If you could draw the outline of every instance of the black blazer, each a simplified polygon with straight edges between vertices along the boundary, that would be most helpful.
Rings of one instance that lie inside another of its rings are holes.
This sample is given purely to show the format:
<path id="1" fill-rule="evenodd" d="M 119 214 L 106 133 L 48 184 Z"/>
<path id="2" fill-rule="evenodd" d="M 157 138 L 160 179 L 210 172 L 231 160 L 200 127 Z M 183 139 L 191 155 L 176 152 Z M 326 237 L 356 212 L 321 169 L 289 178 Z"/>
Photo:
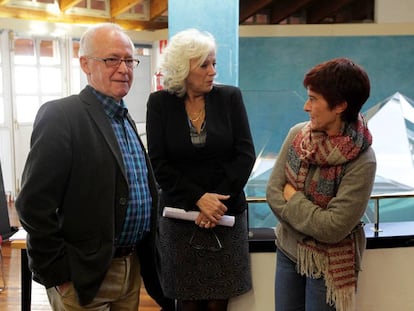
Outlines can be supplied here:
<path id="1" fill-rule="evenodd" d="M 101 104 L 92 92 L 90 87 L 86 87 L 80 94 L 46 103 L 40 108 L 35 121 L 31 141 L 31 147 L 22 177 L 22 187 L 15 204 L 22 224 L 28 233 L 27 247 L 30 267 L 33 273 L 33 278 L 47 288 L 72 280 L 81 304 L 90 303 L 95 296 L 110 265 L 114 250 L 114 241 L 119 235 L 123 224 L 128 198 L 128 185 L 121 152 L 114 132 Z M 153 209 L 157 204 L 157 192 L 150 163 L 147 158 L 148 173 L 150 189 L 153 199 Z M 130 123 L 135 127 L 134 122 L 129 118 Z"/>
<path id="2" fill-rule="evenodd" d="M 205 146 L 201 148 L 193 147 L 189 132 L 189 125 L 184 103 L 184 99 L 163 90 L 151 94 L 147 104 L 147 131 L 148 151 L 157 181 L 162 189 L 164 204 L 168 206 L 179 207 L 188 210 L 198 210 L 195 203 L 205 192 L 212 192 L 231 195 L 230 199 L 224 202 L 228 208 L 228 214 L 237 214 L 243 211 L 247 206 L 243 189 L 249 177 L 255 161 L 255 153 L 246 112 L 240 90 L 235 86 L 215 85 L 211 91 L 205 95 L 206 123 L 207 137 Z"/>

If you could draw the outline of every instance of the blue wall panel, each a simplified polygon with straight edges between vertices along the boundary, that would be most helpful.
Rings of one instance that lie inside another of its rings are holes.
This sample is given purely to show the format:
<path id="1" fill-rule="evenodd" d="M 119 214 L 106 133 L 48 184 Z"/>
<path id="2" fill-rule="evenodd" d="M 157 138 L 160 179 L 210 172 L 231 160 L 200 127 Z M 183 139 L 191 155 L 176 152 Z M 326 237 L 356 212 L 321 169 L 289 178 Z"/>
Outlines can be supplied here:
<path id="1" fill-rule="evenodd" d="M 239 45 L 239 24 L 239 0 L 211 0 L 207 1 L 193 0 L 169 0 L 168 6 L 169 32 L 169 37 L 184 29 L 191 28 L 195 28 L 212 33 L 216 40 L 218 48 L 217 51 L 217 73 L 216 82 L 227 84 L 238 85 L 239 69 L 238 65 L 239 61 Z"/>
<path id="2" fill-rule="evenodd" d="M 323 61 L 336 57 L 349 57 L 364 67 L 370 76 L 371 84 L 371 95 L 364 107 L 363 111 L 392 95 L 397 91 L 410 98 L 414 99 L 414 36 L 355 36 L 351 37 L 240 37 L 239 50 L 240 71 L 239 84 L 243 93 L 255 142 L 256 152 L 274 153 L 278 151 L 287 131 L 293 124 L 303 120 L 308 120 L 307 116 L 303 111 L 303 105 L 306 98 L 306 91 L 302 84 L 304 74 L 313 66 Z"/>

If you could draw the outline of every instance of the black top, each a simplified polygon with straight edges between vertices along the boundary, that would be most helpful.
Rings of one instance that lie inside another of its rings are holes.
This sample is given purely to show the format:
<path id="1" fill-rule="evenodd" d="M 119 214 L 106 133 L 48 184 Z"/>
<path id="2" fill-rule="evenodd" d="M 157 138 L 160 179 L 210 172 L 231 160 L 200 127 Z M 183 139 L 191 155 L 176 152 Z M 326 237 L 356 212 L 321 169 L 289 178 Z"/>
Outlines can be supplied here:
<path id="1" fill-rule="evenodd" d="M 255 153 L 246 112 L 240 91 L 237 87 L 220 85 L 213 87 L 212 91 L 205 95 L 206 123 L 206 143 L 204 147 L 195 147 L 191 142 L 189 125 L 185 108 L 184 99 L 179 97 L 164 90 L 153 93 L 149 96 L 147 111 L 147 128 L 148 150 L 156 178 L 162 190 L 165 205 L 190 210 L 198 210 L 195 203 L 205 192 L 212 192 L 223 194 L 230 194 L 231 198 L 225 202 L 228 209 L 228 214 L 237 214 L 244 210 L 247 206 L 243 189 L 248 179 L 255 160 Z"/>

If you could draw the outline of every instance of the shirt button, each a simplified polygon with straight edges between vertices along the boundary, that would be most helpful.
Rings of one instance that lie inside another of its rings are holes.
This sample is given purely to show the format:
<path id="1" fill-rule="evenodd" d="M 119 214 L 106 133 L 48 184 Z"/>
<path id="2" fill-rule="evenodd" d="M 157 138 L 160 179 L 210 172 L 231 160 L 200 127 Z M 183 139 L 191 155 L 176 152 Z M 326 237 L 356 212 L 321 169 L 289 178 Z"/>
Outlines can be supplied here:
<path id="1" fill-rule="evenodd" d="M 122 205 L 126 205 L 127 203 L 127 199 L 125 197 L 121 197 L 119 201 L 120 204 Z"/>

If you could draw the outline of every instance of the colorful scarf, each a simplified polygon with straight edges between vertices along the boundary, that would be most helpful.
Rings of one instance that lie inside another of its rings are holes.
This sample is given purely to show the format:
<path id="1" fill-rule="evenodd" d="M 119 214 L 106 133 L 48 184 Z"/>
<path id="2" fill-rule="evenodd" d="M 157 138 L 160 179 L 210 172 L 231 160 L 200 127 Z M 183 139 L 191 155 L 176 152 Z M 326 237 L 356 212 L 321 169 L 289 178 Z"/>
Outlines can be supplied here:
<path id="1" fill-rule="evenodd" d="M 306 124 L 293 140 L 292 144 L 289 150 L 286 168 L 287 181 L 298 191 L 303 191 L 307 198 L 323 209 L 327 209 L 330 201 L 336 194 L 342 178 L 346 164 L 356 158 L 372 144 L 372 137 L 363 118 L 360 114 L 356 123 L 345 123 L 340 135 L 334 136 L 329 136 L 324 132 L 311 131 L 310 123 Z M 298 272 L 308 277 L 317 278 L 324 277 L 327 290 L 326 300 L 328 304 L 335 305 L 338 311 L 346 311 L 353 310 L 355 305 L 355 294 L 357 281 L 355 267 L 355 243 L 351 235 L 337 244 L 330 244 L 322 243 L 310 238 L 298 243 Z M 305 184 L 308 173 L 311 166 L 317 168 L 305 190 Z"/>

